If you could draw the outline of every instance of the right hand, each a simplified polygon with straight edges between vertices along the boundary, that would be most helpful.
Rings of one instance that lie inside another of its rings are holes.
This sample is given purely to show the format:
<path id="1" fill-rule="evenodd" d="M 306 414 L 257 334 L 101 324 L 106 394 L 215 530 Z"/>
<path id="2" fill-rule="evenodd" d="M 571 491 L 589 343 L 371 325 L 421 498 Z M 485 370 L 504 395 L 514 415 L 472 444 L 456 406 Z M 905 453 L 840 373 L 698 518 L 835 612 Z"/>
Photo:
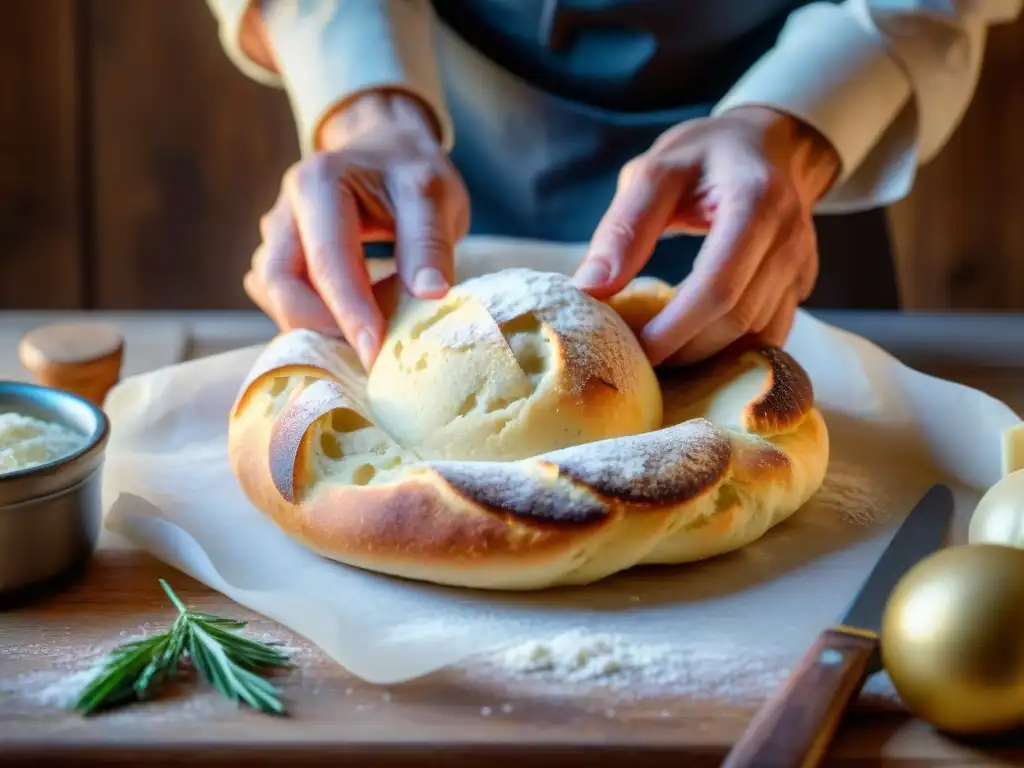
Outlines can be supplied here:
<path id="1" fill-rule="evenodd" d="M 415 98 L 371 92 L 325 121 L 320 136 L 323 149 L 294 165 L 285 173 L 280 194 L 273 208 L 259 221 L 262 242 L 253 255 L 251 268 L 243 280 L 246 293 L 284 331 L 302 327 L 337 336 L 339 329 L 369 371 L 382 344 L 387 322 L 374 296 L 362 249 L 362 242 L 394 240 L 398 277 L 410 293 L 421 298 L 442 298 L 453 280 L 453 248 L 469 228 L 469 201 L 463 182 L 440 145 L 433 124 Z"/>

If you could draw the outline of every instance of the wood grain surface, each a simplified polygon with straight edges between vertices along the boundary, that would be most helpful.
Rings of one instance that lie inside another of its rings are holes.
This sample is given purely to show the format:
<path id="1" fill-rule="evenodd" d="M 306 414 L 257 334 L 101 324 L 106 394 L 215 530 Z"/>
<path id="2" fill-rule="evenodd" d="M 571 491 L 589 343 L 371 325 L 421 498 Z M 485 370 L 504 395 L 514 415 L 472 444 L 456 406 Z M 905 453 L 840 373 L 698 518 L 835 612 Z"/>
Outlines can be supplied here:
<path id="1" fill-rule="evenodd" d="M 0 308 L 29 308 L 65 309 L 85 307 L 86 291 L 82 244 L 81 133 L 80 91 L 77 73 L 81 50 L 75 0 L 37 0 L 4 4 L 0 26 L 0 162 Z"/>
<path id="2" fill-rule="evenodd" d="M 403 685 L 380 687 L 356 681 L 306 641 L 118 540 L 107 540 L 82 579 L 60 593 L 4 613 L 0 621 L 0 764 L 92 765 L 339 765 L 481 765 L 581 766 L 622 765 L 628 760 L 647 766 L 718 766 L 771 689 L 745 699 L 638 698 L 611 691 L 584 695 L 531 683 L 484 680 L 467 670 L 449 670 Z M 205 611 L 251 620 L 250 632 L 294 648 L 296 667 L 277 678 L 292 714 L 281 719 L 236 708 L 215 694 L 188 684 L 151 703 L 84 720 L 55 706 L 73 690 L 74 673 L 109 648 L 139 634 L 163 629 L 174 614 L 156 579 L 165 577 L 188 604 Z M 825 320 L 860 331 L 910 363 L 928 370 L 952 366 L 945 374 L 987 390 L 1021 408 L 1024 404 L 1024 374 L 1019 347 L 1024 345 L 1024 319 L 868 316 L 820 313 Z M 998 766 L 1024 763 L 1024 742 L 973 744 L 947 738 L 898 710 L 862 698 L 844 722 L 824 764 L 831 766 Z M 144 366 L 145 329 L 173 329 L 184 342 L 178 356 L 201 350 L 209 353 L 265 341 L 273 331 L 266 318 L 249 313 L 113 315 L 126 331 L 128 355 Z M 969 338 L 996 339 L 1006 334 L 1005 356 L 981 360 L 987 344 L 968 345 Z M 0 327 L 31 327 L 46 319 L 43 315 L 0 315 Z M 951 323 L 970 334 L 951 343 Z"/>
<path id="3" fill-rule="evenodd" d="M 989 34 L 985 59 L 976 94 L 959 128 L 938 157 L 921 169 L 910 197 L 890 210 L 904 305 L 910 309 L 952 310 L 1019 311 L 1024 309 L 1024 216 L 1024 144 L 1019 139 L 1019 129 L 1024 120 L 1024 87 L 1020 78 L 1024 68 L 1024 16 L 1014 23 L 993 28 Z"/>
<path id="4" fill-rule="evenodd" d="M 94 306 L 113 309 L 251 308 L 240 281 L 259 242 L 258 218 L 274 204 L 284 169 L 299 156 L 297 138 L 284 93 L 241 77 L 219 46 L 215 20 L 202 0 L 87 0 L 85 30 L 89 43 L 90 143 L 86 148 L 94 170 L 92 197 L 96 283 Z"/>
<path id="5" fill-rule="evenodd" d="M 83 580 L 65 592 L 5 616 L 0 629 L 0 765 L 22 759 L 62 759 L 79 766 L 103 758 L 158 760 L 175 758 L 192 762 L 213 757 L 263 764 L 326 764 L 373 759 L 373 765 L 421 765 L 445 755 L 467 765 L 484 760 L 495 765 L 622 765 L 627 758 L 648 765 L 716 766 L 743 730 L 759 703 L 671 700 L 620 701 L 614 696 L 567 697 L 527 686 L 483 685 L 454 672 L 441 673 L 407 684 L 384 688 L 356 681 L 303 640 L 142 553 L 102 549 Z M 277 678 L 292 713 L 286 718 L 274 718 L 235 708 L 216 694 L 184 686 L 151 703 L 86 720 L 53 708 L 61 687 L 57 681 L 103 650 L 141 632 L 163 630 L 174 615 L 156 580 L 166 577 L 184 601 L 201 610 L 248 619 L 254 635 L 295 647 L 297 668 Z M 1001 765 L 1004 759 L 1024 760 L 1024 751 L 983 750 L 946 739 L 919 722 L 898 713 L 881 713 L 862 707 L 851 712 L 824 765 L 862 765 L 883 758 L 886 766 L 956 766 Z"/>

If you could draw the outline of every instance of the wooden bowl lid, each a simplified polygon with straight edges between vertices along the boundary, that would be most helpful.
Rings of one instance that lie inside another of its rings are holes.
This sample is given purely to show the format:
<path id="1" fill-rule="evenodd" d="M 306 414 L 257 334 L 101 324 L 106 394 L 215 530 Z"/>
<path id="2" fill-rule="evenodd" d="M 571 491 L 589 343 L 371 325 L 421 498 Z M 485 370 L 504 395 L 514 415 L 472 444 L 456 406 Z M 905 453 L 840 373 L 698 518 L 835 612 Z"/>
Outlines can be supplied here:
<path id="1" fill-rule="evenodd" d="M 119 380 L 124 348 L 124 337 L 116 327 L 106 323 L 84 321 L 45 325 L 32 330 L 23 337 L 19 346 L 19 358 L 38 383 L 80 395 L 97 404 L 101 404 L 107 392 Z"/>

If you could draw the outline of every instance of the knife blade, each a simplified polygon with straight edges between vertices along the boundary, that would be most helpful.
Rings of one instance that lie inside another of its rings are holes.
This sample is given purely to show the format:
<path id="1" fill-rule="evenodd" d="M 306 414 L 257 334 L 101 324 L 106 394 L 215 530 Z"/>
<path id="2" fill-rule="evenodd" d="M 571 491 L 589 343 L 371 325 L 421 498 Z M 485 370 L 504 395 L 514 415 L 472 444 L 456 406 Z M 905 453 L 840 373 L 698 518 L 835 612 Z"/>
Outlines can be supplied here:
<path id="1" fill-rule="evenodd" d="M 760 709 L 722 764 L 722 768 L 811 768 L 820 764 L 849 705 L 859 692 L 868 676 L 880 670 L 879 633 L 885 606 L 894 587 L 914 565 L 943 546 L 954 511 L 954 498 L 951 490 L 941 483 L 929 489 L 903 521 L 850 605 L 835 625 L 824 630 L 788 677 L 776 695 Z"/>

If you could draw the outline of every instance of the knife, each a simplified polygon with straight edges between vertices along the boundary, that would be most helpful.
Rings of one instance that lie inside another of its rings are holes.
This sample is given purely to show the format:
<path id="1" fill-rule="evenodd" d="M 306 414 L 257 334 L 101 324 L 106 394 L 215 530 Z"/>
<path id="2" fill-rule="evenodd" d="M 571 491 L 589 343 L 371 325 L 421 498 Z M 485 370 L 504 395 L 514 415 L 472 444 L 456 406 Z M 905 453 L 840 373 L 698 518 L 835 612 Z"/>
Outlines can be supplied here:
<path id="1" fill-rule="evenodd" d="M 722 764 L 722 768 L 810 768 L 821 763 L 849 705 L 859 692 L 868 676 L 881 670 L 879 639 L 882 618 L 890 593 L 911 567 L 943 546 L 955 505 L 952 492 L 946 485 L 936 485 L 929 489 L 900 526 L 850 606 L 837 624 L 824 630 L 788 677 L 777 694 L 760 709 Z"/>

